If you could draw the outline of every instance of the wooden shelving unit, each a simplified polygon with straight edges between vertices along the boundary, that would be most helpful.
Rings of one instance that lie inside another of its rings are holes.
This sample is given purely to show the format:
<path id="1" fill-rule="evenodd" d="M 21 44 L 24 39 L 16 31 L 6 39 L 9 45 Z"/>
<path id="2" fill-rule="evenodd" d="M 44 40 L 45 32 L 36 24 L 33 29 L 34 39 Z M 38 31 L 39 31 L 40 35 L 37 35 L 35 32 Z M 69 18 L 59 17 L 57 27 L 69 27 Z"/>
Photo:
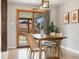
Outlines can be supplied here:
<path id="1" fill-rule="evenodd" d="M 21 35 L 25 36 L 27 32 L 28 33 L 36 33 L 35 24 L 35 14 L 41 14 L 47 12 L 47 10 L 44 11 L 43 9 L 43 11 L 39 10 L 16 10 L 16 14 L 17 12 L 16 17 L 16 45 L 18 48 L 19 44 L 19 35 Z M 31 13 L 32 15 L 32 17 L 28 18 L 30 17 L 22 17 L 18 16 L 20 15 L 20 12 L 27 13 Z"/>

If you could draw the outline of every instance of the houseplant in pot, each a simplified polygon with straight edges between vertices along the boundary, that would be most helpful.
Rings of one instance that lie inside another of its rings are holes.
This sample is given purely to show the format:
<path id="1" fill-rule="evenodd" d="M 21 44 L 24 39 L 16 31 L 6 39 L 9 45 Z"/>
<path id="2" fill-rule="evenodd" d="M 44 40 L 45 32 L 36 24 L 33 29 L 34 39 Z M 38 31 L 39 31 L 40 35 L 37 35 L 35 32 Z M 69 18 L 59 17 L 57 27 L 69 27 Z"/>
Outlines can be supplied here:
<path id="1" fill-rule="evenodd" d="M 53 22 L 51 22 L 51 23 L 47 28 L 47 34 L 54 35 L 57 33 L 59 33 L 59 28 L 53 24 Z"/>

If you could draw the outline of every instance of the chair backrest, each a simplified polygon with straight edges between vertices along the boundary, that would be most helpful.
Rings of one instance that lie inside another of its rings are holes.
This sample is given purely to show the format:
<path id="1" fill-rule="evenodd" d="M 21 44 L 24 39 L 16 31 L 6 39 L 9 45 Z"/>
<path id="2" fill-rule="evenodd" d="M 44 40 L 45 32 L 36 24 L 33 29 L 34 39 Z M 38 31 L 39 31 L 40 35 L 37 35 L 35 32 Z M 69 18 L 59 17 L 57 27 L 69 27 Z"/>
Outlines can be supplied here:
<path id="1" fill-rule="evenodd" d="M 27 39 L 31 49 L 38 48 L 38 45 L 36 41 L 32 36 L 33 35 L 27 34 Z"/>

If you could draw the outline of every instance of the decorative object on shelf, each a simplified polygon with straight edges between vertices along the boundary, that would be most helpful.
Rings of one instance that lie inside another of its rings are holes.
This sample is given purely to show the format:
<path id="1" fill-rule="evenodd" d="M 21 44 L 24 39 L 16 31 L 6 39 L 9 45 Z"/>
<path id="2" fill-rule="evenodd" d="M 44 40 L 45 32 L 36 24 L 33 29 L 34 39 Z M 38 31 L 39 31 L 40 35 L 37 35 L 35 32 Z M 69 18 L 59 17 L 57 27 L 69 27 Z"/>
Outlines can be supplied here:
<path id="1" fill-rule="evenodd" d="M 79 10 L 77 8 L 76 10 L 72 10 L 70 13 L 70 23 L 78 23 L 79 21 Z"/>
<path id="2" fill-rule="evenodd" d="M 22 35 L 20 35 L 19 38 L 20 41 L 26 41 L 26 37 Z"/>
<path id="3" fill-rule="evenodd" d="M 65 12 L 64 17 L 64 24 L 68 24 L 69 22 L 69 12 Z"/>
<path id="4" fill-rule="evenodd" d="M 43 33 L 44 25 L 45 24 L 44 17 L 42 16 L 38 17 L 37 16 L 35 23 L 38 30 L 41 30 L 39 31 Z"/>
<path id="5" fill-rule="evenodd" d="M 51 34 L 59 33 L 59 28 L 53 24 L 53 22 L 51 22 L 51 23 L 47 28 L 47 34 L 53 33 Z"/>

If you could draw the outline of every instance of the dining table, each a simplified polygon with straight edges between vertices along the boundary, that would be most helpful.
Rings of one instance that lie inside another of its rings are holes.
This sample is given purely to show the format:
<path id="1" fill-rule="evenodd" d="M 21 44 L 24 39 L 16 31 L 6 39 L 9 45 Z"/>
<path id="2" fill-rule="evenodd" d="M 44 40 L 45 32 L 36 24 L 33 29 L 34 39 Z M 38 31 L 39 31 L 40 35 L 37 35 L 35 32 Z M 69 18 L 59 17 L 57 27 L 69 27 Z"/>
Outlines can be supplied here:
<path id="1" fill-rule="evenodd" d="M 41 51 L 42 49 L 41 45 L 41 41 L 54 41 L 52 40 L 56 41 L 56 43 L 58 47 L 58 51 L 57 56 L 58 54 L 58 59 L 60 59 L 60 51 L 59 53 L 60 46 L 60 42 L 64 39 L 68 37 L 60 36 L 55 36 L 43 34 L 32 34 L 32 37 L 36 40 L 38 40 L 40 52 L 39 50 L 39 59 L 41 59 Z"/>

